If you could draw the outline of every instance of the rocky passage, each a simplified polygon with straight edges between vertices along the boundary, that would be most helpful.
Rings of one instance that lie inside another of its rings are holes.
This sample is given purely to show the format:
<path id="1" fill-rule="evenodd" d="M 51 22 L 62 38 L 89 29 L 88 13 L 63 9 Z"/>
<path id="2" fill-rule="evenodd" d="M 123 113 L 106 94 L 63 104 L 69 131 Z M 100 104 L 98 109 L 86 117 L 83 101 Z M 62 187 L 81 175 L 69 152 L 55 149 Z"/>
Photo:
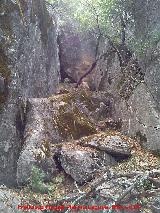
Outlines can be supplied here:
<path id="1" fill-rule="evenodd" d="M 100 114 L 100 108 L 102 105 L 107 107 L 101 98 L 108 95 L 104 93 L 91 92 L 85 89 L 66 89 L 67 85 L 63 84 L 60 90 L 66 93 L 61 94 L 57 94 L 48 98 L 36 98 L 28 99 L 25 105 L 27 108 L 25 116 L 27 125 L 25 126 L 22 149 L 17 164 L 17 181 L 19 186 L 31 183 L 28 181 L 32 175 L 32 168 L 35 166 L 44 172 L 44 187 L 41 192 L 43 197 L 43 193 L 48 193 L 47 197 L 54 206 L 55 204 L 53 200 L 60 198 L 59 203 L 64 205 L 65 199 L 63 196 L 71 196 L 70 201 L 74 198 L 76 199 L 76 190 L 87 193 L 91 196 L 88 201 L 90 205 L 96 202 L 96 205 L 101 205 L 104 203 L 114 204 L 113 199 L 117 196 L 121 196 L 125 192 L 126 188 L 135 184 L 135 180 L 141 182 L 140 176 L 145 173 L 147 178 L 148 171 L 159 169 L 159 159 L 152 154 L 142 148 L 137 142 L 130 138 L 123 135 L 118 131 L 107 125 L 103 132 L 97 128 L 98 122 L 109 122 L 108 114 Z M 27 199 L 30 204 L 35 205 L 35 200 L 28 198 L 29 189 L 18 190 L 17 200 L 23 195 Z M 45 202 L 43 198 L 40 202 L 38 193 L 40 189 L 38 187 L 34 193 L 37 193 L 37 198 L 33 198 L 40 204 L 44 206 Z M 128 200 L 122 199 L 125 204 L 132 202 L 136 202 L 136 197 L 132 200 L 128 194 Z M 88 205 L 85 196 L 84 199 L 80 200 L 77 205 Z M 98 200 L 92 198 L 93 194 L 97 192 Z M 60 182 L 54 182 L 57 177 L 61 177 Z M 48 183 L 55 187 L 50 189 Z M 135 192 L 138 194 L 138 188 L 134 188 Z M 154 195 L 152 200 L 150 201 L 152 206 L 154 199 Z M 153 178 L 159 185 L 159 180 Z M 144 185 L 141 191 L 148 187 Z M 136 175 L 139 179 L 135 179 Z M 51 190 L 52 194 L 48 194 Z M 73 184 L 76 180 L 76 185 Z M 12 193 L 15 193 L 13 189 Z"/>
<path id="2" fill-rule="evenodd" d="M 100 102 L 107 110 L 107 107 L 103 101 L 102 103 L 102 94 L 94 93 L 84 89 L 67 89 L 64 94 L 60 94 L 47 98 L 28 99 L 23 105 L 26 105 L 27 110 L 25 115 L 26 123 L 23 140 L 23 145 L 17 165 L 17 180 L 19 185 L 25 183 L 30 176 L 33 165 L 39 165 L 45 171 L 46 177 L 48 180 L 56 174 L 58 165 L 52 160 L 60 156 L 60 160 L 59 162 L 64 170 L 68 170 L 69 174 L 73 173 L 72 177 L 79 174 L 84 176 L 84 178 L 80 177 L 75 178 L 76 181 L 83 182 L 92 176 L 92 173 L 104 165 L 115 163 L 117 158 L 121 159 L 129 157 L 131 152 L 128 144 L 120 136 L 108 135 L 99 137 L 98 133 L 97 124 L 98 122 L 97 117 L 103 117 L 107 119 L 107 111 L 106 112 L 106 116 L 100 111 Z M 80 166 L 86 171 L 86 175 L 81 171 L 80 173 Z M 111 109 L 108 108 L 108 114 Z M 78 162 L 76 166 L 76 158 Z M 77 172 L 75 168 L 79 169 Z M 89 177 L 86 176 L 90 173 Z M 89 169 L 87 173 L 87 168 Z"/>
<path id="3" fill-rule="evenodd" d="M 45 205 L 49 204 L 54 205 L 81 205 L 85 206 L 118 205 L 133 205 L 138 203 L 139 208 L 132 212 L 160 213 L 160 161 L 159 154 L 160 146 L 159 71 L 159 40 L 154 41 L 154 51 L 149 46 L 143 59 L 140 55 L 136 58 L 126 45 L 117 45 L 119 52 L 115 51 L 107 39 L 100 39 L 98 51 L 95 37 L 89 32 L 82 33 L 74 31 L 78 24 L 74 20 L 66 19 L 62 26 L 57 26 L 57 18 L 52 6 L 44 0 L 30 0 L 26 1 L 0 0 L 0 7 L 0 212 L 8 213 L 25 212 L 17 209 L 17 205 Z M 147 35 L 145 23 L 152 26 L 150 34 L 158 33 L 160 19 L 159 14 L 160 2 L 156 0 L 148 1 L 134 0 L 136 13 L 132 14 L 134 18 L 135 30 L 133 37 L 144 39 Z M 94 63 L 96 55 L 106 52 L 105 57 L 100 57 L 91 73 L 84 78 L 77 89 L 76 84 Z M 109 213 L 118 212 L 110 208 Z M 124 61 L 120 62 L 119 53 Z M 129 211 L 120 209 L 120 213 Z M 62 209 L 67 213 L 72 210 Z M 143 22 L 140 17 L 144 13 Z M 47 209 L 42 212 L 52 212 Z M 102 208 L 99 212 L 105 212 Z"/>

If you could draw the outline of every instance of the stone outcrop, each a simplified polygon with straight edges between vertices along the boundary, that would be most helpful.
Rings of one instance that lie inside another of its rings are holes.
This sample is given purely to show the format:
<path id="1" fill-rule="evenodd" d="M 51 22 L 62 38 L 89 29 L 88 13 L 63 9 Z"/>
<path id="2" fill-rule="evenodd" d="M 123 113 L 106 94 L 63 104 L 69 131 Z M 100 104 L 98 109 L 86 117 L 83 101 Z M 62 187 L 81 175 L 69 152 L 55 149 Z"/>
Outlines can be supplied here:
<path id="1" fill-rule="evenodd" d="M 104 152 L 99 152 L 93 149 L 88 147 L 83 147 L 72 143 L 62 146 L 60 158 L 61 165 L 65 172 L 70 175 L 75 181 L 81 184 L 85 182 L 90 181 L 94 176 L 96 172 L 97 172 L 105 166 L 110 166 L 116 164 L 116 162 L 114 158 L 110 155 Z"/>
<path id="2" fill-rule="evenodd" d="M 72 178 L 81 184 L 90 180 L 94 177 L 96 173 L 102 169 L 115 165 L 119 160 L 126 159 L 131 156 L 131 150 L 129 142 L 124 140 L 121 135 L 116 135 L 116 133 L 112 133 L 110 136 L 108 133 L 100 133 L 98 134 L 92 135 L 82 138 L 77 141 L 73 141 L 70 143 L 63 145 L 60 152 L 60 162 L 62 167 L 67 174 L 71 175 Z"/>
<path id="3" fill-rule="evenodd" d="M 130 61 L 130 62 L 123 73 L 119 64 L 118 59 L 115 55 L 111 62 L 109 59 L 105 62 L 101 64 L 102 70 L 106 73 L 101 80 L 99 89 L 107 92 L 111 95 L 113 99 L 114 107 L 112 107 L 112 119 L 116 121 L 121 121 L 119 127 L 122 132 L 138 139 L 144 146 L 150 150 L 154 151 L 158 151 L 160 147 L 159 139 L 160 135 L 160 127 L 159 129 L 160 121 L 160 117 L 159 113 L 158 103 L 147 83 L 150 78 L 146 76 L 144 77 L 143 72 L 137 70 L 132 66 L 135 66 L 134 61 Z M 159 89 L 155 85 L 155 90 Z"/>
<path id="4" fill-rule="evenodd" d="M 160 113 L 155 106 L 156 106 L 156 104 L 150 92 L 144 83 L 141 83 L 134 91 L 127 103 L 123 101 L 118 105 L 117 103 L 116 108 L 116 109 L 119 114 L 120 117 L 123 117 L 123 125 L 122 130 L 125 133 L 137 138 L 142 145 L 146 148 L 153 151 L 158 152 L 160 149 L 159 139 L 160 137 Z"/>
<path id="5" fill-rule="evenodd" d="M 122 157 L 123 158 L 131 156 L 131 150 L 129 144 L 123 139 L 119 136 L 113 135 L 102 134 L 100 135 L 94 136 L 89 139 L 88 137 L 87 141 L 82 142 L 83 146 L 86 146 L 98 149 L 99 150 L 103 151 L 111 155 L 116 158 L 118 157 Z"/>
<path id="6" fill-rule="evenodd" d="M 138 56 L 140 63 L 145 72 L 145 82 L 146 82 L 151 93 L 154 96 L 156 103 L 157 108 L 160 103 L 160 97 L 159 93 L 160 87 L 160 81 L 159 70 L 160 64 L 159 60 L 160 56 L 160 43 L 159 39 L 160 23 L 160 15 L 159 13 L 160 3 L 158 0 L 154 0 L 148 1 L 147 0 L 143 1 L 134 0 L 135 4 L 134 5 L 136 11 L 138 11 L 134 14 L 135 24 L 136 22 L 135 29 L 135 33 L 134 33 L 138 42 L 142 40 L 146 46 L 146 48 L 143 48 L 143 53 Z"/>
<path id="7" fill-rule="evenodd" d="M 26 183 L 31 174 L 32 168 L 34 166 L 38 166 L 45 174 L 45 180 L 50 180 L 57 175 L 57 174 L 61 168 L 75 180 L 80 183 L 90 180 L 94 177 L 95 172 L 105 167 L 113 165 L 119 160 L 126 159 L 131 156 L 131 151 L 128 142 L 120 136 L 113 133 L 111 135 L 108 133 L 95 134 L 98 133 L 96 122 L 97 122 L 96 110 L 100 108 L 102 97 L 107 97 L 107 94 L 103 93 L 101 95 L 88 91 L 80 89 L 66 89 L 65 94 L 59 94 L 46 98 L 29 98 L 26 104 L 26 122 L 23 141 L 23 148 L 17 163 L 17 181 L 19 185 Z"/>
<path id="8" fill-rule="evenodd" d="M 57 95 L 49 98 L 38 98 L 28 99 L 27 104 L 26 124 L 24 134 L 24 144 L 17 163 L 17 180 L 19 184 L 23 183 L 27 181 L 31 174 L 32 166 L 35 165 L 39 166 L 45 173 L 47 181 L 56 174 L 57 170 L 54 159 L 54 156 L 57 151 L 54 147 L 54 144 L 58 144 L 69 141 L 73 139 L 78 139 L 84 136 L 96 133 L 96 127 L 94 123 L 92 123 L 82 109 L 87 100 L 89 103 L 89 97 L 83 90 L 76 96 L 76 91 L 73 92 L 66 94 Z M 78 104 L 81 98 L 81 105 Z"/>
<path id="9" fill-rule="evenodd" d="M 160 107 L 159 109 L 160 101 L 159 94 L 160 76 L 159 72 L 160 64 L 160 57 L 159 34 L 160 26 L 159 24 L 160 18 L 159 14 L 160 2 L 156 0 L 150 1 L 142 1 L 134 0 L 132 5 L 135 11 L 132 11 L 135 22 L 135 30 L 132 29 L 133 36 L 138 44 L 137 49 L 135 47 L 135 52 L 136 58 L 133 53 L 133 56 L 124 68 L 120 67 L 120 62 L 117 53 L 113 52 L 107 57 L 105 61 L 100 61 L 98 65 L 98 73 L 97 77 L 99 80 L 99 90 L 105 91 L 109 93 L 113 96 L 115 108 L 113 108 L 112 118 L 115 120 L 121 119 L 122 121 L 121 131 L 124 133 L 136 138 L 144 145 L 144 147 L 152 151 L 159 152 L 160 148 L 159 138 L 160 136 Z M 109 49 L 108 44 L 100 50 L 106 51 Z M 142 49 L 142 41 L 146 45 Z"/>
<path id="10" fill-rule="evenodd" d="M 28 98 L 46 97 L 56 92 L 56 88 L 59 80 L 59 67 L 57 41 L 56 21 L 54 15 L 47 11 L 44 1 L 40 0 L 19 1 L 3 0 L 0 3 L 0 74 L 5 80 L 6 94 L 0 94 L 0 103 L 1 107 L 0 118 L 0 154 L 1 152 L 0 161 L 1 162 L 0 169 L 0 183 L 13 184 L 15 183 L 16 167 L 17 162 L 22 146 L 21 135 L 22 137 L 23 127 L 21 119 L 23 116 L 19 107 L 19 97 Z"/>

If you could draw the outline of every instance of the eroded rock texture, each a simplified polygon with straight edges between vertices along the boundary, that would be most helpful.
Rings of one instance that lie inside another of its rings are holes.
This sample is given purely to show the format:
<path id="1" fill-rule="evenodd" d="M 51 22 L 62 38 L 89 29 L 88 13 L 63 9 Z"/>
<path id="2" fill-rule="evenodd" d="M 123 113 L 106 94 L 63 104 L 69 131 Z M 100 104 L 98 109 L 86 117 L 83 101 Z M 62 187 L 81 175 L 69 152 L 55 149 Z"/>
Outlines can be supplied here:
<path id="1" fill-rule="evenodd" d="M 4 186 L 0 186 L 0 211 L 4 213 L 15 213 L 20 212 L 18 213 L 23 213 L 24 211 L 21 207 L 21 201 L 16 192 L 16 191 L 11 190 Z M 38 210 L 28 210 L 32 213 L 34 213 Z M 40 209 L 39 212 L 41 213 Z M 19 205 L 19 210 L 18 208 Z"/>
<path id="2" fill-rule="evenodd" d="M 24 145 L 17 163 L 17 180 L 19 184 L 25 183 L 31 174 L 32 166 L 35 165 L 39 166 L 45 173 L 47 179 L 53 178 L 57 171 L 54 159 L 55 156 L 58 151 L 54 144 L 59 144 L 63 142 L 67 142 L 74 139 L 78 139 L 83 136 L 86 136 L 91 134 L 96 133 L 96 127 L 94 123 L 90 121 L 86 114 L 82 110 L 86 103 L 85 101 L 89 101 L 89 97 L 83 90 L 77 94 L 77 90 L 71 93 L 58 95 L 48 98 L 37 98 L 29 99 L 27 103 L 27 108 L 26 125 L 24 133 Z M 81 106 L 79 104 L 81 99 Z"/>
<path id="3" fill-rule="evenodd" d="M 57 39 L 56 23 L 54 15 L 49 13 L 46 8 L 45 4 L 43 0 L 15 1 L 7 0 L 2 0 L 0 3 L 0 74 L 5 80 L 5 94 L 3 91 L 3 87 L 1 86 L 0 101 L 1 110 L 0 115 L 0 154 L 1 152 L 0 161 L 0 183 L 4 183 L 11 184 L 15 183 L 16 165 L 22 145 L 21 142 L 21 138 L 23 129 L 22 125 L 23 115 L 18 105 L 18 101 L 19 97 L 27 98 L 46 97 L 51 94 L 55 93 L 59 77 L 59 67 L 57 46 L 56 37 Z M 25 111 L 25 106 L 22 107 Z"/>
<path id="4" fill-rule="evenodd" d="M 80 183 L 87 181 L 92 179 L 97 171 L 105 167 L 113 165 L 119 160 L 125 159 L 131 156 L 131 152 L 128 139 L 124 140 L 122 136 L 116 135 L 116 132 L 110 133 L 110 132 L 98 134 L 99 130 L 97 128 L 97 120 L 101 119 L 101 106 L 103 106 L 106 113 L 106 115 L 102 113 L 104 117 L 107 116 L 107 102 L 103 104 L 102 99 L 107 100 L 107 94 L 103 93 L 101 95 L 80 89 L 66 89 L 65 94 L 59 94 L 46 98 L 32 98 L 28 99 L 27 104 L 26 124 L 24 132 L 24 144 L 17 163 L 17 180 L 19 185 L 26 183 L 31 174 L 32 168 L 33 166 L 37 166 L 44 171 L 46 180 L 50 180 L 56 176 L 58 172 L 62 169 L 75 180 Z"/>
<path id="5" fill-rule="evenodd" d="M 63 146 L 61 152 L 60 158 L 61 164 L 64 170 L 67 174 L 71 175 L 72 178 L 79 183 L 83 183 L 91 180 L 94 176 L 97 171 L 101 169 L 105 166 L 110 166 L 116 164 L 116 162 L 114 158 L 110 155 L 104 152 L 100 152 L 91 148 L 87 147 L 78 146 L 73 144 L 68 144 Z"/>
<path id="6" fill-rule="evenodd" d="M 138 45 L 137 49 L 135 49 L 137 58 L 133 56 L 127 63 L 123 69 L 120 65 L 120 61 L 118 55 L 114 51 L 105 59 L 107 60 L 99 62 L 99 76 L 96 76 L 100 79 L 99 90 L 108 91 L 114 98 L 115 110 L 112 114 L 114 118 L 118 118 L 122 119 L 122 127 L 121 129 L 124 133 L 137 138 L 147 149 L 154 151 L 159 152 L 160 148 L 160 107 L 159 109 L 160 100 L 159 96 L 160 92 L 160 75 L 159 71 L 160 65 L 160 42 L 159 44 L 160 18 L 159 14 L 160 8 L 160 2 L 156 0 L 150 1 L 142 1 L 134 0 L 132 5 L 134 9 L 132 12 L 135 23 L 135 27 L 134 31 L 132 30 L 135 41 Z M 142 43 L 146 45 L 146 48 L 142 48 Z"/>

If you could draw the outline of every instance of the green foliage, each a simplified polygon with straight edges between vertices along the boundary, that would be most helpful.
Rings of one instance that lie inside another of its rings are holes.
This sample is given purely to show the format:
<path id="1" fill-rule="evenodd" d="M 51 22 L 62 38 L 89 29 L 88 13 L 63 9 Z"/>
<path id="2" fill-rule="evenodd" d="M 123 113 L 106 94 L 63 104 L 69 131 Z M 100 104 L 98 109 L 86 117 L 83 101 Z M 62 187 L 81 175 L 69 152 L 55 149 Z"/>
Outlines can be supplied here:
<path id="1" fill-rule="evenodd" d="M 120 44 L 122 41 L 122 30 L 125 30 L 125 36 L 127 45 L 129 46 L 131 50 L 141 57 L 145 56 L 148 49 L 155 49 L 155 44 L 156 46 L 157 41 L 160 41 L 160 32 L 154 32 L 148 29 L 148 35 L 145 35 L 144 39 L 134 38 L 135 23 L 135 5 L 133 0 L 49 0 L 47 1 L 54 5 L 57 5 L 56 9 L 59 16 L 59 24 L 62 25 L 68 21 L 74 24 L 74 29 L 80 32 L 89 31 L 93 33 L 98 37 L 98 34 L 101 33 L 105 38 L 105 35 L 109 36 L 114 44 Z M 125 24 L 124 29 L 122 29 L 122 18 Z"/>
<path id="2" fill-rule="evenodd" d="M 32 171 L 30 179 L 30 186 L 32 190 L 36 192 L 41 192 L 42 194 L 45 190 L 45 187 L 43 181 L 44 181 L 44 177 L 45 175 L 43 171 L 41 171 L 38 167 L 34 166 L 32 167 Z"/>
<path id="3" fill-rule="evenodd" d="M 64 177 L 61 175 L 58 176 L 54 178 L 53 179 L 52 181 L 48 183 L 44 183 L 44 179 L 45 175 L 43 171 L 39 168 L 37 166 L 33 166 L 32 168 L 32 172 L 31 174 L 29 187 L 31 190 L 31 192 L 39 193 L 43 194 L 46 193 L 50 196 L 54 197 L 58 196 L 59 192 L 59 189 L 64 180 Z"/>
<path id="4" fill-rule="evenodd" d="M 58 7 L 58 9 L 59 15 L 63 10 L 63 17 L 66 21 L 67 12 L 69 16 L 70 16 L 80 23 L 80 26 L 82 30 L 87 30 L 92 28 L 92 29 L 97 27 L 97 16 L 99 20 L 98 20 L 100 28 L 105 30 L 110 28 L 111 24 L 110 23 L 111 17 L 111 13 L 117 4 L 116 0 L 81 0 L 77 1 L 73 0 L 49 0 L 47 1 L 53 4 L 57 3 Z"/>
<path id="5" fill-rule="evenodd" d="M 155 50 L 158 43 L 159 41 L 160 43 L 160 31 L 153 31 L 155 32 L 151 32 L 147 37 L 142 40 L 143 39 L 136 39 L 138 38 L 134 39 L 133 37 L 129 44 L 131 49 L 137 54 L 135 55 L 137 55 L 142 58 L 146 55 L 148 50 Z"/>
<path id="6" fill-rule="evenodd" d="M 76 0 L 48 0 L 52 5 L 57 5 L 56 10 L 59 17 L 59 24 L 62 25 L 67 23 L 67 21 L 72 23 L 74 25 L 74 29 L 80 32 L 89 31 L 93 33 L 97 38 L 101 33 L 105 37 L 107 34 L 112 40 L 118 44 L 121 42 L 122 26 L 120 17 L 123 17 L 128 24 L 133 25 L 132 8 L 132 0 Z M 128 32 L 126 30 L 126 35 Z"/>

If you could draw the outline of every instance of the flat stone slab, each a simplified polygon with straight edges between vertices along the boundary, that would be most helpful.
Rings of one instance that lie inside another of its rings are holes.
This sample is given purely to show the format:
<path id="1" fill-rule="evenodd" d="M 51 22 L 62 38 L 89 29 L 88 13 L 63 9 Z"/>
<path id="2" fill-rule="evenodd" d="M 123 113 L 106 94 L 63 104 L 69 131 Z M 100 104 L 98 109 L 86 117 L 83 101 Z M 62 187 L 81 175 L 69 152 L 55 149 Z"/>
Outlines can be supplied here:
<path id="1" fill-rule="evenodd" d="M 104 151 L 109 154 L 110 154 L 115 157 L 129 157 L 131 154 L 131 149 L 128 142 L 123 139 L 119 136 L 117 135 L 113 135 L 101 134 L 101 137 L 98 133 L 98 135 L 95 135 L 89 138 L 83 138 L 82 141 L 83 146 L 87 146 L 98 149 Z"/>

